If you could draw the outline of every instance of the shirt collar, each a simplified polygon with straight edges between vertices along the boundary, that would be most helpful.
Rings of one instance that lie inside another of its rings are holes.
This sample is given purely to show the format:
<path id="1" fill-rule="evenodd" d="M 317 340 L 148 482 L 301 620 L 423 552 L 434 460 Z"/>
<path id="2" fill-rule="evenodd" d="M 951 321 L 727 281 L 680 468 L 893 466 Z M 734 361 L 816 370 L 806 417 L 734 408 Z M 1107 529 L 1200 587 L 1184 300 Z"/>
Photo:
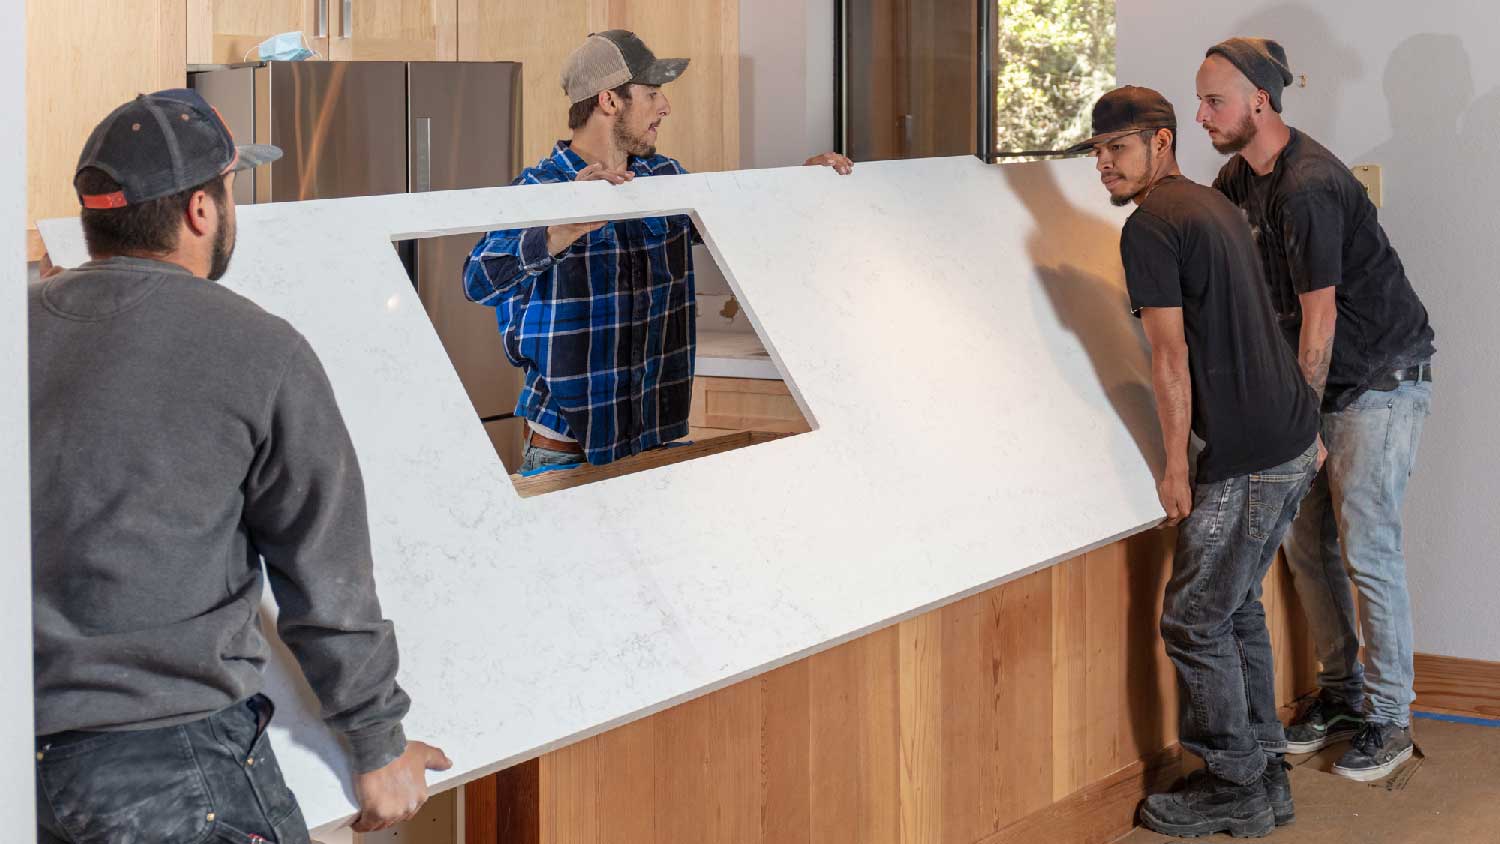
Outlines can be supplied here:
<path id="1" fill-rule="evenodd" d="M 588 166 L 587 162 L 571 149 L 571 140 L 559 140 L 556 144 L 551 158 L 554 163 L 565 171 L 571 177 L 576 177 L 579 171 Z M 630 155 L 627 159 L 626 168 L 635 172 L 649 174 L 651 159 Z"/>

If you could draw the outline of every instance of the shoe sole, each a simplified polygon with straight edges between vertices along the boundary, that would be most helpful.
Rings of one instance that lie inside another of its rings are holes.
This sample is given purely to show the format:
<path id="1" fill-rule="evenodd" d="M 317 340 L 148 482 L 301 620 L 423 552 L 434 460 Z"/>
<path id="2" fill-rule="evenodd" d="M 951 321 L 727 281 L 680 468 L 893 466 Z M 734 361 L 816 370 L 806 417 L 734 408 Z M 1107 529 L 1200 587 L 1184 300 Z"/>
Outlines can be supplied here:
<path id="1" fill-rule="evenodd" d="M 1381 765 L 1366 769 L 1350 769 L 1335 765 L 1332 770 L 1334 774 L 1358 782 L 1372 782 L 1386 777 L 1404 762 L 1410 759 L 1413 754 L 1414 747 L 1409 746 L 1396 755 L 1393 759 Z"/>
<path id="2" fill-rule="evenodd" d="M 1305 742 L 1287 741 L 1287 753 L 1296 755 L 1300 755 L 1317 752 L 1328 746 L 1354 737 L 1359 731 L 1353 729 L 1349 730 L 1342 730 L 1327 734 L 1319 739 Z"/>
<path id="3" fill-rule="evenodd" d="M 1257 838 L 1266 837 L 1274 831 L 1276 824 L 1274 812 L 1269 807 L 1248 819 L 1217 819 L 1190 825 L 1179 825 L 1167 823 L 1152 816 L 1144 806 L 1141 811 L 1142 824 L 1148 829 L 1159 834 L 1182 838 L 1197 838 L 1225 832 L 1236 838 Z"/>

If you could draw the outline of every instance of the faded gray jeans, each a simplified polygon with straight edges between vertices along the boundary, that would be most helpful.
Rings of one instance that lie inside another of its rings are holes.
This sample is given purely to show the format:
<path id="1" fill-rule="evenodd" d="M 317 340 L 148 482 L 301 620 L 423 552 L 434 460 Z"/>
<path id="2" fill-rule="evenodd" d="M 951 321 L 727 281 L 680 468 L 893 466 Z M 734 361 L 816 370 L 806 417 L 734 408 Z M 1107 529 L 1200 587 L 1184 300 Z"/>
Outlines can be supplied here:
<path id="1" fill-rule="evenodd" d="M 1287 539 L 1286 550 L 1297 593 L 1306 613 L 1321 666 L 1319 686 L 1377 722 L 1408 726 L 1413 693 L 1413 632 L 1402 537 L 1402 504 L 1431 402 L 1431 382 L 1406 383 L 1391 391 L 1367 391 L 1341 412 L 1322 414 L 1322 433 L 1329 455 Z M 1362 612 L 1357 624 L 1350 583 L 1358 589 Z M 1366 651 L 1366 665 L 1359 661 L 1361 628 Z"/>
<path id="2" fill-rule="evenodd" d="M 1267 754 L 1285 752 L 1286 740 L 1276 707 L 1273 654 L 1261 599 L 1262 582 L 1315 474 L 1317 453 L 1315 442 L 1296 458 L 1263 471 L 1195 486 L 1192 513 L 1179 527 L 1171 577 L 1165 590 L 1161 630 L 1167 652 L 1176 669 L 1180 701 L 1180 738 L 1183 749 L 1201 757 L 1213 775 L 1242 785 L 1254 782 L 1264 771 Z"/>
<path id="3" fill-rule="evenodd" d="M 36 767 L 37 839 L 40 844 L 286 844 L 307 844 L 310 836 L 296 800 L 284 781 L 266 731 L 274 707 L 266 697 L 258 695 L 212 716 L 180 726 L 122 732 L 76 732 L 38 738 Z"/>

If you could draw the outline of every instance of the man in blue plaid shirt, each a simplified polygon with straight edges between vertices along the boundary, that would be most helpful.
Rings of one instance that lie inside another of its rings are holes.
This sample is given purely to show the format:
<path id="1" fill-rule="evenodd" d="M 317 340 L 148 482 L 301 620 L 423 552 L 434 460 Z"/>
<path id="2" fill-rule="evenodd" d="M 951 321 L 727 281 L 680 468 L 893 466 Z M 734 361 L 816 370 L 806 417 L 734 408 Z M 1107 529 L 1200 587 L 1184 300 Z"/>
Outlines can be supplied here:
<path id="1" fill-rule="evenodd" d="M 521 472 L 580 463 L 603 464 L 686 437 L 695 360 L 695 293 L 691 245 L 702 241 L 688 215 L 570 224 L 490 232 L 476 245 L 464 267 L 465 293 L 471 301 L 495 307 L 508 360 L 524 369 L 524 385 L 514 412 L 530 425 Z M 570 141 L 559 141 L 551 155 L 522 173 L 515 185 L 597 180 L 619 185 L 641 176 L 686 174 L 680 162 L 656 153 L 657 128 L 672 109 L 661 87 L 680 76 L 688 59 L 658 59 L 632 32 L 616 30 L 591 35 L 566 63 L 561 80 L 570 101 Z M 827 153 L 806 162 L 849 173 L 853 164 L 842 155 Z"/>

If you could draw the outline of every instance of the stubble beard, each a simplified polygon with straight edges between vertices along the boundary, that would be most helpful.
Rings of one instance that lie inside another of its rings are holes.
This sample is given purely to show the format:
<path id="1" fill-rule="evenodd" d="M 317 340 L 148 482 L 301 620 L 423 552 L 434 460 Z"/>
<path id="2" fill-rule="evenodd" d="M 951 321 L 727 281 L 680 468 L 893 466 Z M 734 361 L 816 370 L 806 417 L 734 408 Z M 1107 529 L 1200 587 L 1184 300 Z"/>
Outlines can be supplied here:
<path id="1" fill-rule="evenodd" d="M 1237 154 L 1254 141 L 1258 133 L 1258 129 L 1248 113 L 1247 113 L 1236 127 L 1227 135 L 1223 141 L 1213 143 L 1214 148 L 1221 154 Z"/>

